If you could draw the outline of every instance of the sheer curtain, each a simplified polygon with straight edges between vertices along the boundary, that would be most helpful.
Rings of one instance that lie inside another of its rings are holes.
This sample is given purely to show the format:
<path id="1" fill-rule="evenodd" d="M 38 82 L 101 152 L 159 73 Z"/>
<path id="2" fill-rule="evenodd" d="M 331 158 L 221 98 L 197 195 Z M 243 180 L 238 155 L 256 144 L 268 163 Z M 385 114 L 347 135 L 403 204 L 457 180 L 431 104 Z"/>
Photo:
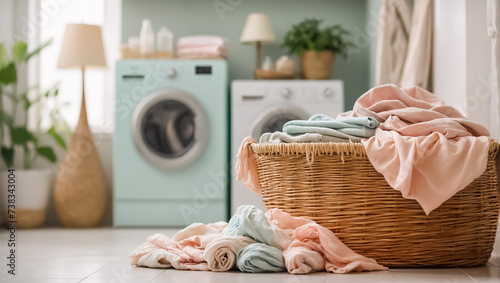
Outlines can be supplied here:
<path id="1" fill-rule="evenodd" d="M 487 5 L 487 30 L 491 40 L 492 57 L 491 74 L 491 93 L 490 126 L 492 137 L 499 139 L 500 137 L 500 99 L 499 95 L 500 69 L 500 43 L 498 39 L 498 32 L 500 29 L 500 21 L 499 8 L 500 10 L 499 0 L 488 0 Z"/>
<path id="2" fill-rule="evenodd" d="M 415 0 L 411 14 L 406 0 L 383 0 L 381 4 L 379 15 L 379 27 L 377 43 L 376 74 L 376 85 L 391 83 L 404 87 L 414 85 L 428 89 L 431 70 L 433 27 L 433 0 Z"/>

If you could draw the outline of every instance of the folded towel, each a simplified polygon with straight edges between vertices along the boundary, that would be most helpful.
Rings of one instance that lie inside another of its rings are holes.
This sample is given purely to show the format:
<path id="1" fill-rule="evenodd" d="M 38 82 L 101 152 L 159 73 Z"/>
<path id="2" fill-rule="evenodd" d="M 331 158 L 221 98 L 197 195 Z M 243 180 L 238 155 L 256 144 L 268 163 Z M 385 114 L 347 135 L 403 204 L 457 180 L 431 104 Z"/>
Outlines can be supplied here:
<path id="1" fill-rule="evenodd" d="M 457 110 L 452 107 L 445 105 L 443 101 L 433 94 L 423 89 L 416 87 L 400 88 L 394 85 L 384 85 L 372 89 L 360 97 L 355 104 L 352 111 L 341 114 L 341 117 L 352 117 L 367 116 L 374 117 L 380 124 L 374 137 L 362 142 L 366 150 L 367 156 L 376 170 L 382 174 L 390 186 L 401 192 L 403 197 L 416 200 L 427 215 L 456 193 L 464 188 L 483 173 L 487 165 L 489 142 L 489 133 L 487 129 L 478 123 L 467 119 Z"/>
<path id="2" fill-rule="evenodd" d="M 230 220 L 227 227 L 222 232 L 223 235 L 230 236 L 241 235 L 250 237 L 257 241 L 277 248 L 281 250 L 285 249 L 290 245 L 291 241 L 290 235 L 288 234 L 266 218 L 265 213 L 251 205 L 241 205 L 237 210 Z"/>
<path id="3" fill-rule="evenodd" d="M 307 120 L 294 120 L 287 122 L 284 126 L 284 130 L 288 125 L 302 126 L 321 127 L 334 129 L 338 129 L 339 131 L 348 130 L 357 130 L 367 128 L 374 129 L 378 127 L 378 122 L 375 118 L 369 117 L 341 117 L 334 119 L 326 115 L 320 114 L 315 114 Z M 356 136 L 364 136 L 363 132 Z M 356 135 L 354 131 L 353 135 Z"/>
<path id="4" fill-rule="evenodd" d="M 259 180 L 257 170 L 256 163 L 251 149 L 250 148 L 251 144 L 256 143 L 254 139 L 250 137 L 246 137 L 243 141 L 240 147 L 239 151 L 237 155 L 237 163 L 235 168 L 237 175 L 236 180 L 242 180 L 244 186 L 248 187 L 255 193 L 260 196 L 261 192 Z"/>
<path id="5" fill-rule="evenodd" d="M 259 140 L 260 143 L 294 143 L 317 142 L 357 142 L 361 140 L 355 139 L 353 140 L 335 137 L 330 136 L 317 133 L 309 133 L 297 135 L 290 135 L 286 133 L 280 132 L 276 132 L 272 133 L 266 133 L 262 134 Z"/>
<path id="6" fill-rule="evenodd" d="M 225 57 L 227 54 L 227 49 L 221 46 L 211 45 L 204 45 L 206 46 L 192 47 L 178 47 L 177 51 L 177 55 L 180 57 L 187 56 L 191 56 L 195 55 L 202 56 L 216 56 Z"/>
<path id="7" fill-rule="evenodd" d="M 322 263 L 319 254 L 323 256 L 325 260 L 323 268 L 330 272 L 339 273 L 346 273 L 352 271 L 377 270 L 387 270 L 387 268 L 379 264 L 373 259 L 367 258 L 353 251 L 339 240 L 332 231 L 326 228 L 321 226 L 313 221 L 304 218 L 294 217 L 276 208 L 266 211 L 266 217 L 282 229 L 293 229 L 292 237 L 293 241 L 284 252 L 284 257 L 287 270 L 291 273 L 299 274 L 321 270 L 318 264 Z M 305 259 L 304 252 L 306 249 L 312 252 L 306 252 L 312 257 Z"/>
<path id="8" fill-rule="evenodd" d="M 215 271 L 225 271 L 229 270 L 234 267 L 237 261 L 237 254 L 243 249 L 250 245 L 255 243 L 254 239 L 244 236 L 224 236 L 220 235 L 220 236 L 211 241 L 206 247 L 203 256 L 207 263 L 210 270 Z"/>
<path id="9" fill-rule="evenodd" d="M 203 35 L 197 35 L 195 36 L 190 36 L 180 37 L 177 42 L 178 47 L 191 46 L 210 45 L 223 46 L 227 46 L 227 41 L 225 38 L 217 36 Z"/>
<path id="10" fill-rule="evenodd" d="M 378 123 L 374 118 L 368 117 L 352 117 L 342 118 L 337 120 L 325 115 L 317 114 L 312 116 L 307 120 L 293 120 L 286 123 L 283 127 L 283 132 L 291 135 L 295 135 L 309 133 L 318 133 L 323 135 L 355 141 L 359 141 L 363 138 L 368 138 L 374 135 Z"/>
<path id="11" fill-rule="evenodd" d="M 185 54 L 187 55 L 177 56 L 179 59 L 188 60 L 224 60 L 228 59 L 224 56 L 207 55 L 203 54 Z"/>
<path id="12" fill-rule="evenodd" d="M 328 116 L 320 114 L 312 115 L 308 120 L 293 120 L 286 123 L 283 127 L 283 132 L 265 133 L 260 137 L 259 143 L 274 143 L 313 142 L 359 142 L 374 135 L 378 122 L 374 118 L 368 117 L 343 117 L 338 119 L 334 119 Z"/>
<path id="13" fill-rule="evenodd" d="M 247 246 L 239 251 L 237 255 L 237 265 L 238 269 L 244 272 L 258 273 L 259 272 L 278 272 L 286 270 L 282 251 L 274 247 L 261 243 L 255 243 Z"/>

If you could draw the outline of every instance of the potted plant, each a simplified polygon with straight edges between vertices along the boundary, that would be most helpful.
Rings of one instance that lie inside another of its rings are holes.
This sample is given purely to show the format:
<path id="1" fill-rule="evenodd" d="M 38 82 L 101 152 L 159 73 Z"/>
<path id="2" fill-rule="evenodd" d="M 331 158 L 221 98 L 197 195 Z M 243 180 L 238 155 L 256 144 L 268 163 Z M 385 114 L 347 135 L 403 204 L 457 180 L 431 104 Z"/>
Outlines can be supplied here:
<path id="1" fill-rule="evenodd" d="M 42 157 L 52 163 L 56 163 L 56 156 L 52 147 L 43 144 L 41 137 L 47 134 L 54 139 L 59 146 L 66 149 L 65 142 L 59 133 L 59 129 L 64 128 L 68 129 L 67 124 L 60 117 L 56 98 L 58 94 L 58 86 L 53 87 L 47 91 L 41 93 L 37 86 L 29 88 L 27 92 L 18 93 L 18 69 L 43 50 L 50 42 L 42 45 L 32 52 L 27 52 L 27 43 L 22 41 L 18 41 L 12 46 L 11 58 L 9 58 L 4 43 L 0 44 L 0 136 L 1 158 L 7 170 L 0 170 L 0 184 L 3 213 L 7 220 L 16 220 L 18 228 L 33 228 L 41 226 L 45 219 L 48 202 L 53 184 L 53 173 L 48 169 L 35 169 L 31 167 L 35 159 Z M 46 107 L 42 107 L 50 117 L 52 127 L 42 133 L 40 129 L 41 116 L 35 130 L 29 129 L 27 125 L 29 108 L 37 104 L 41 106 L 53 105 L 50 109 Z"/>
<path id="2" fill-rule="evenodd" d="M 288 47 L 289 53 L 296 54 L 299 58 L 302 74 L 305 79 L 330 79 L 336 52 L 340 54 L 345 58 L 348 58 L 349 49 L 356 46 L 345 38 L 350 33 L 339 25 L 330 26 L 323 29 L 319 27 L 323 20 L 311 19 L 306 19 L 298 24 L 292 26 L 291 30 L 287 32 L 284 38 L 283 47 Z"/>

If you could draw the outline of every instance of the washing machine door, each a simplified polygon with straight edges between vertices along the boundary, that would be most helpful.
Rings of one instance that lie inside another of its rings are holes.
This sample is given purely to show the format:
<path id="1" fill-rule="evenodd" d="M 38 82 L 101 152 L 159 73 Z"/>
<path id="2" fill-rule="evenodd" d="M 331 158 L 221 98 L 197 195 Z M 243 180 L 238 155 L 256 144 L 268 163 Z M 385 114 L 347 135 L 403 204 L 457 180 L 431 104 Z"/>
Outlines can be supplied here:
<path id="1" fill-rule="evenodd" d="M 208 117 L 204 109 L 198 100 L 190 94 L 184 91 L 177 89 L 162 89 L 147 96 L 139 103 L 134 112 L 132 117 L 131 130 L 132 138 L 137 149 L 144 159 L 152 165 L 162 170 L 178 170 L 183 168 L 194 162 L 203 152 L 208 143 L 208 138 L 209 128 Z"/>
<path id="2" fill-rule="evenodd" d="M 291 104 L 281 104 L 272 106 L 264 110 L 258 117 L 252 127 L 251 135 L 254 139 L 259 140 L 260 136 L 264 133 L 270 132 L 271 133 L 278 131 L 282 131 L 284 124 L 289 121 L 294 120 L 306 120 L 311 116 L 308 112 L 301 108 Z"/>

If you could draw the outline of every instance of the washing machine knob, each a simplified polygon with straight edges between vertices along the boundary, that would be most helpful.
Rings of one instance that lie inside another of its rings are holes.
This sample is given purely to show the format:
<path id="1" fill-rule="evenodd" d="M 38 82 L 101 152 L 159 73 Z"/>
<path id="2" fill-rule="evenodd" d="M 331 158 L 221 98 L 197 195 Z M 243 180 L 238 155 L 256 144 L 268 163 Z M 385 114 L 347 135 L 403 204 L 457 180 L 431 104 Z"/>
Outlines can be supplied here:
<path id="1" fill-rule="evenodd" d="M 174 68 L 170 68 L 166 70 L 166 76 L 171 79 L 175 78 L 176 76 L 176 70 Z"/>
<path id="2" fill-rule="evenodd" d="M 325 88 L 323 92 L 324 96 L 327 98 L 328 98 L 332 97 L 334 93 L 333 92 L 330 88 Z"/>
<path id="3" fill-rule="evenodd" d="M 287 88 L 283 88 L 281 91 L 282 98 L 283 97 L 287 99 L 289 99 L 290 98 L 292 94 L 290 90 Z"/>

